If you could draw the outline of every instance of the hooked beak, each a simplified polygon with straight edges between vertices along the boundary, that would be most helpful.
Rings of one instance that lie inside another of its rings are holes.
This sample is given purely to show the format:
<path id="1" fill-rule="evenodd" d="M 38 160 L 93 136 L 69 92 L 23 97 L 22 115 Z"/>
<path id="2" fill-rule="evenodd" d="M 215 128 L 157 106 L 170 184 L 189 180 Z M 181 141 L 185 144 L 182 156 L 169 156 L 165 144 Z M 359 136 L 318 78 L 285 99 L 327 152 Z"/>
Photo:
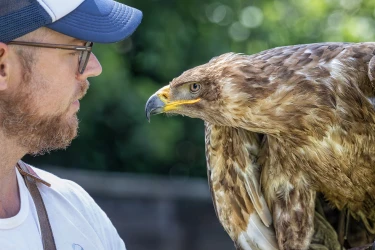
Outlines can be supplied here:
<path id="1" fill-rule="evenodd" d="M 148 99 L 148 100 L 145 107 L 145 111 L 147 120 L 150 121 L 150 116 L 153 115 L 163 113 L 163 110 L 165 106 L 165 103 L 155 94 Z"/>
<path id="2" fill-rule="evenodd" d="M 145 109 L 146 117 L 150 122 L 150 116 L 158 114 L 163 113 L 167 102 L 168 102 L 170 89 L 168 85 L 159 90 L 149 98 L 146 104 Z"/>

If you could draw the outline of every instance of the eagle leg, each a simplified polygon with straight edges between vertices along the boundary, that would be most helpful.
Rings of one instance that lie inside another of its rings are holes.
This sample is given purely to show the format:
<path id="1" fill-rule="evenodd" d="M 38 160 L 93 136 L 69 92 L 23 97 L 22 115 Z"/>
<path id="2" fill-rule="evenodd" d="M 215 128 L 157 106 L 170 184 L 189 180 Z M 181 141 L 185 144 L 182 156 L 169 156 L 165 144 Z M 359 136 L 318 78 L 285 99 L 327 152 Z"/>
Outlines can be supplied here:
<path id="1" fill-rule="evenodd" d="M 273 204 L 273 216 L 278 243 L 280 250 L 301 250 L 308 249 L 314 232 L 314 216 L 316 192 L 310 189 L 299 186 L 293 186 L 290 182 L 279 184 L 280 190 L 276 190 L 278 194 L 278 198 Z"/>
<path id="2" fill-rule="evenodd" d="M 345 248 L 342 248 L 339 242 L 337 234 L 335 230 L 329 222 L 317 211 L 315 212 L 314 223 L 314 234 L 312 238 L 311 243 L 309 247 L 309 250 L 341 250 Z"/>

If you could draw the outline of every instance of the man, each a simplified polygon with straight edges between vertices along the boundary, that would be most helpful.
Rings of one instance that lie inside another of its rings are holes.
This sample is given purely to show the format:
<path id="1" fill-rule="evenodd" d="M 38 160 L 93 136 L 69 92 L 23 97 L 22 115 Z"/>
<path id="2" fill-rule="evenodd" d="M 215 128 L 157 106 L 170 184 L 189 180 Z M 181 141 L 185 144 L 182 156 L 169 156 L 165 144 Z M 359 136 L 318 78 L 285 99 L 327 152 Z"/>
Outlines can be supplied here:
<path id="1" fill-rule="evenodd" d="M 100 75 L 102 69 L 97 59 L 91 52 L 92 42 L 109 43 L 119 41 L 131 35 L 142 20 L 142 13 L 138 10 L 111 0 L 0 0 L 0 165 L 0 249 L 107 249 L 125 249 L 124 243 L 106 215 L 80 186 L 70 181 L 61 179 L 49 173 L 27 165 L 19 161 L 25 154 L 37 154 L 55 149 L 66 148 L 77 134 L 79 101 L 85 94 L 88 88 L 88 78 Z"/>

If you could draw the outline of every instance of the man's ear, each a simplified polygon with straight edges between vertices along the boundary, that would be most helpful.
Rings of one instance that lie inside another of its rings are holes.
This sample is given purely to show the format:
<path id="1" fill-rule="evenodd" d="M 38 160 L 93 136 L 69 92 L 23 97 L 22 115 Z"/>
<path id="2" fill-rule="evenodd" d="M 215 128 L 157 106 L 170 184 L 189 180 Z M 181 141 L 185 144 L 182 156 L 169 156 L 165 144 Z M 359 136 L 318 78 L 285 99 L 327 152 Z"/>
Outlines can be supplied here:
<path id="1" fill-rule="evenodd" d="M 8 88 L 9 74 L 9 49 L 7 45 L 3 43 L 0 42 L 0 91 L 4 90 Z"/>

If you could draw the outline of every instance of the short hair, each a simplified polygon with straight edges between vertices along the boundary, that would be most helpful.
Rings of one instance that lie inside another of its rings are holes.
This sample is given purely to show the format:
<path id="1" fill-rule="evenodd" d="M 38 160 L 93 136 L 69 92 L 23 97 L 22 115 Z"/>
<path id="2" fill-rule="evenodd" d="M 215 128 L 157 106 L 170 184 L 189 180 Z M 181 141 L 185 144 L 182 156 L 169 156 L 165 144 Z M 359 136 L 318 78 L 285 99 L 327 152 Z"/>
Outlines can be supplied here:
<path id="1" fill-rule="evenodd" d="M 49 29 L 45 27 L 42 27 L 32 32 L 26 34 L 14 40 L 16 41 L 20 41 L 37 42 L 43 42 L 44 38 L 53 32 Z"/>
<path id="2" fill-rule="evenodd" d="M 23 68 L 23 81 L 25 82 L 29 82 L 31 76 L 32 68 L 35 63 L 37 60 L 37 55 L 40 48 L 35 47 L 19 46 L 14 46 L 14 50 L 19 57 L 20 58 L 20 62 Z M 43 27 L 36 30 L 18 38 L 14 40 L 16 41 L 39 42 L 43 42 L 46 36 L 47 37 L 49 33 L 53 33 L 50 29 Z"/>

